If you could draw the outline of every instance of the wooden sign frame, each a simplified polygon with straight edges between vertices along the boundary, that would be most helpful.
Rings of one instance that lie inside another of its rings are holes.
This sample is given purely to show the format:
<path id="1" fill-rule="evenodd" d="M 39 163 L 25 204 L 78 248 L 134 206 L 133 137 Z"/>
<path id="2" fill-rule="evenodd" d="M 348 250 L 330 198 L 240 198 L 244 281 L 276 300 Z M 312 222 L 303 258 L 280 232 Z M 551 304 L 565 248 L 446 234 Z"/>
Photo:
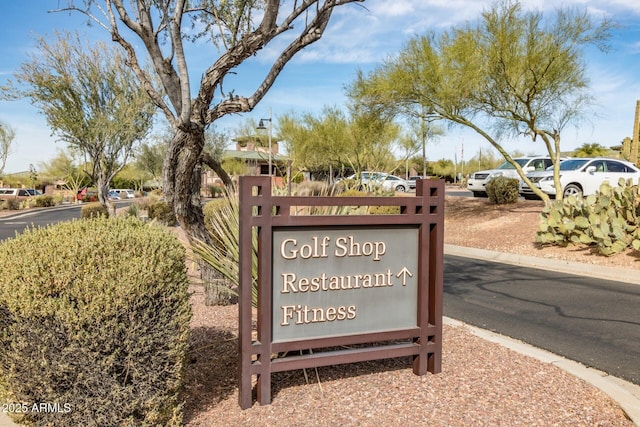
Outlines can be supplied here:
<path id="1" fill-rule="evenodd" d="M 399 197 L 343 197 L 273 196 L 270 177 L 246 177 L 239 179 L 240 246 L 239 301 L 239 404 L 244 410 L 252 406 L 252 378 L 256 376 L 257 401 L 261 404 L 271 404 L 271 373 L 331 365 L 408 356 L 412 357 L 413 372 L 417 375 L 441 372 L 442 346 L 443 244 L 444 212 L 444 180 L 419 180 L 416 184 L 416 194 Z M 418 234 L 417 311 L 417 323 L 414 327 L 378 332 L 286 341 L 274 343 L 272 339 L 272 310 L 273 288 L 272 283 L 273 253 L 272 242 L 274 229 L 326 227 L 330 226 L 348 227 L 415 226 Z M 309 209 L 334 206 L 398 206 L 401 213 L 390 215 L 305 215 L 293 214 L 302 207 Z M 256 231 L 258 236 L 258 287 L 257 330 L 254 338 L 252 296 L 252 235 Z M 274 355 L 310 349 L 315 351 L 294 356 L 278 357 Z M 343 347 L 363 344 L 347 350 Z"/>

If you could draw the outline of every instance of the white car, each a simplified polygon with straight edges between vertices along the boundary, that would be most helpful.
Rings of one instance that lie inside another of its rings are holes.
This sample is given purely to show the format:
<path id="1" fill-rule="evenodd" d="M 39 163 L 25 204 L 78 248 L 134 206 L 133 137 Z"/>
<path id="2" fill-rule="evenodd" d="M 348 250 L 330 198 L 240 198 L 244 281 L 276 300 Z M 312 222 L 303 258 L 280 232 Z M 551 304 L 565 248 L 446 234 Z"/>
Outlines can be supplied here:
<path id="1" fill-rule="evenodd" d="M 346 181 L 354 181 L 358 183 L 358 188 L 362 190 L 370 190 L 374 187 L 378 185 L 378 181 L 382 179 L 388 175 L 383 172 L 362 171 L 362 172 L 351 175 L 343 179 Z M 335 182 L 340 182 L 344 181 L 340 179 Z"/>
<path id="2" fill-rule="evenodd" d="M 397 176 L 393 175 L 385 175 L 377 178 L 376 183 L 380 185 L 380 187 L 386 190 L 391 191 L 404 192 L 409 190 L 410 186 L 409 182 Z"/>
<path id="3" fill-rule="evenodd" d="M 598 157 L 600 158 L 576 158 L 565 160 L 560 164 L 560 181 L 564 197 L 581 194 L 586 195 L 595 194 L 599 189 L 601 184 L 606 181 L 613 186 L 617 186 L 620 178 L 632 179 L 634 184 L 638 184 L 640 177 L 640 169 L 631 163 L 624 160 Z M 527 176 L 535 186 L 550 196 L 555 197 L 556 193 L 553 178 L 553 169 L 543 171 L 527 173 Z M 519 191 L 524 198 L 537 198 L 533 190 L 521 181 Z"/>
<path id="4" fill-rule="evenodd" d="M 479 171 L 471 174 L 467 182 L 467 189 L 473 192 L 473 197 L 487 197 L 485 185 L 492 179 L 497 177 L 504 176 L 509 178 L 520 179 L 516 169 L 510 162 L 504 162 L 495 169 Z M 542 171 L 553 164 L 550 157 L 538 156 L 531 157 L 513 158 L 521 167 L 525 173 L 535 171 Z"/>
<path id="5" fill-rule="evenodd" d="M 121 199 L 123 195 L 122 193 L 124 193 L 126 194 L 126 198 L 135 198 L 135 194 L 134 190 L 130 189 L 113 189 L 109 191 L 111 192 L 112 191 L 116 193 L 117 192 Z"/>

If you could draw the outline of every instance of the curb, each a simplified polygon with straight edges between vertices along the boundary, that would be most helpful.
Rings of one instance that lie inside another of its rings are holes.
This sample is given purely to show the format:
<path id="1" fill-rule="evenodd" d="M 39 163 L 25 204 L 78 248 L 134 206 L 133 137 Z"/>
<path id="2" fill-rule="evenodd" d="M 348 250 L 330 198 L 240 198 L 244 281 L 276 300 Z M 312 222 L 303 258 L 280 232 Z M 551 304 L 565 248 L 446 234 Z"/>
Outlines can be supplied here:
<path id="1" fill-rule="evenodd" d="M 631 269 L 623 269 L 592 264 L 522 255 L 498 252 L 489 250 L 444 244 L 444 254 L 493 261 L 506 264 L 536 268 L 552 271 L 611 280 L 640 285 L 640 271 Z"/>

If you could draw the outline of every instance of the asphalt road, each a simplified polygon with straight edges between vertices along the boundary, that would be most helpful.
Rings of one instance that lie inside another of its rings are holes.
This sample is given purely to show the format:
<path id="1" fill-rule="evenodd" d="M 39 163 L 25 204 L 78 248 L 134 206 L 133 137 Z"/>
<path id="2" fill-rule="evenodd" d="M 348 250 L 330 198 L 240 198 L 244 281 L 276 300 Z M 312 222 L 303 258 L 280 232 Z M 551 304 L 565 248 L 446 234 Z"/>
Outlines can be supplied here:
<path id="1" fill-rule="evenodd" d="M 5 217 L 0 217 L 0 240 L 15 237 L 16 233 L 22 233 L 26 228 L 37 227 L 43 227 L 52 224 L 56 224 L 60 222 L 69 221 L 75 218 L 80 218 L 80 213 L 81 205 L 70 205 L 66 206 L 53 208 L 44 208 L 40 210 L 31 210 L 28 212 L 18 213 Z"/>
<path id="2" fill-rule="evenodd" d="M 598 369 L 625 380 L 640 385 L 640 286 L 618 282 L 497 263 L 481 260 L 445 255 L 444 275 L 444 314 L 449 317 L 520 340 Z"/>
<path id="3" fill-rule="evenodd" d="M 20 233 L 27 228 L 36 227 L 41 227 L 80 218 L 80 213 L 82 205 L 64 205 L 56 207 L 50 208 L 33 209 L 26 212 L 18 213 L 5 217 L 0 217 L 0 241 L 10 238 L 15 237 L 16 233 Z M 116 204 L 118 208 L 130 205 L 131 201 L 117 201 Z"/>

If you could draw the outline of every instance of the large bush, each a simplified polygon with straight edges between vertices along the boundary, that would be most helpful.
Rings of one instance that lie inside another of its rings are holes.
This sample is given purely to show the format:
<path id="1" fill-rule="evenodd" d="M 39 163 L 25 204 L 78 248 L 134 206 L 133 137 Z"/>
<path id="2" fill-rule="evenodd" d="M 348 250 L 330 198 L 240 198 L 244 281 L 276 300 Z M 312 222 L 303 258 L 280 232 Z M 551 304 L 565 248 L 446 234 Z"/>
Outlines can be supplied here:
<path id="1" fill-rule="evenodd" d="M 108 217 L 109 213 L 108 208 L 98 202 L 94 202 L 83 205 L 81 209 L 81 219 L 87 219 L 99 217 Z"/>
<path id="2" fill-rule="evenodd" d="M 55 206 L 55 201 L 52 195 L 40 195 L 40 196 L 36 196 L 35 201 L 35 206 L 38 207 L 50 207 Z"/>
<path id="3" fill-rule="evenodd" d="M 16 210 L 20 209 L 20 200 L 16 199 L 8 199 L 1 202 L 0 201 L 0 206 L 2 209 L 11 210 Z"/>
<path id="4" fill-rule="evenodd" d="M 100 217 L 28 231 L 0 245 L 0 263 L 3 267 L 0 285 L 0 401 L 26 403 L 29 410 L 16 420 L 27 424 L 61 426 L 181 425 L 181 405 L 178 399 L 189 331 L 190 308 L 188 296 L 184 249 L 177 239 L 162 228 L 125 217 L 111 219 Z M 44 411 L 33 411 L 31 404 L 54 404 Z"/>
<path id="5" fill-rule="evenodd" d="M 490 180 L 485 186 L 486 192 L 490 202 L 496 204 L 513 204 L 517 202 L 519 197 L 519 180 L 517 179 L 505 177 L 497 177 Z"/>
<path id="6" fill-rule="evenodd" d="M 165 201 L 161 201 L 159 200 L 148 205 L 147 210 L 149 219 L 154 221 L 154 219 L 162 224 L 170 226 L 175 226 L 177 221 L 175 215 L 173 211 Z"/>

